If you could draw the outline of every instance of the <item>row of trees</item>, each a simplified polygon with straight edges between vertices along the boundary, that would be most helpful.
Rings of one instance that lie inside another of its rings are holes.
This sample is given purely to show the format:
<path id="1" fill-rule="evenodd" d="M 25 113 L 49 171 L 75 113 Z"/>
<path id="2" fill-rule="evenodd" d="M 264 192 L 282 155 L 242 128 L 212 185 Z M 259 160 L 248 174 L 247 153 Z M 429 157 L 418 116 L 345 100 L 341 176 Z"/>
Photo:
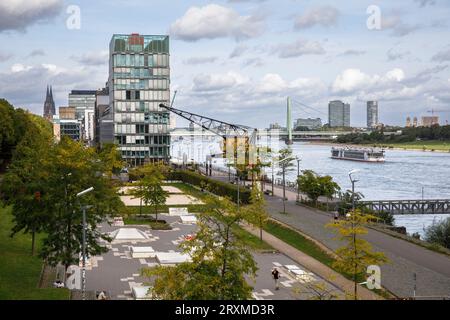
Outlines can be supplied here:
<path id="1" fill-rule="evenodd" d="M 93 256 L 103 252 L 107 249 L 99 244 L 98 239 L 110 240 L 106 236 L 100 233 L 96 227 L 108 215 L 115 215 L 122 204 L 118 196 L 111 176 L 122 167 L 120 155 L 112 144 L 100 150 L 87 147 L 64 136 L 58 144 L 54 142 L 51 126 L 42 119 L 25 112 L 22 121 L 18 121 L 15 127 L 22 131 L 22 138 L 12 150 L 10 163 L 1 183 L 0 190 L 4 204 L 12 206 L 13 224 L 12 236 L 20 232 L 29 233 L 32 237 L 31 253 L 35 255 L 35 235 L 42 232 L 45 236 L 39 255 L 51 265 L 62 263 L 66 268 L 72 264 L 78 264 L 82 243 L 82 217 L 81 208 L 87 205 L 91 206 L 87 213 L 87 254 Z M 76 198 L 76 194 L 90 187 L 94 187 L 94 191 L 80 198 Z M 14 110 L 21 115 L 21 111 Z M 1 134 L 5 136 L 3 129 Z"/>
<path id="2" fill-rule="evenodd" d="M 340 136 L 336 139 L 338 143 L 366 144 L 375 143 L 397 143 L 412 142 L 419 139 L 424 140 L 433 140 L 450 141 L 450 125 L 442 126 L 435 125 L 431 127 L 422 127 L 400 128 L 397 129 L 402 131 L 402 135 L 385 135 L 383 130 L 375 131 L 368 133 L 354 133 Z"/>
<path id="3" fill-rule="evenodd" d="M 16 109 L 7 101 L 3 99 L 0 99 L 0 173 L 5 171 L 6 167 L 11 161 L 16 146 L 22 141 L 25 136 L 31 134 L 44 135 L 48 138 L 52 135 L 50 123 L 41 117 L 34 115 L 22 109 Z"/>

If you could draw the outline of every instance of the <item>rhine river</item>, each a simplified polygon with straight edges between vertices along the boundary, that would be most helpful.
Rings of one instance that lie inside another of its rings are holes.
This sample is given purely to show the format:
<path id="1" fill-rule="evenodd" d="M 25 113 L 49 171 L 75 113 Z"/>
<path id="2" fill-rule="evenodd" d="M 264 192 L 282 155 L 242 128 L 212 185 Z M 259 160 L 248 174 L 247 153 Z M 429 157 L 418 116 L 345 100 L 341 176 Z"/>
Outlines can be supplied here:
<path id="1" fill-rule="evenodd" d="M 291 146 L 294 156 L 301 157 L 300 170 L 310 169 L 321 175 L 330 175 L 341 187 L 343 191 L 351 188 L 348 172 L 354 169 L 361 170 L 353 176 L 358 180 L 355 191 L 363 193 L 365 200 L 398 200 L 421 199 L 423 194 L 424 199 L 450 199 L 450 153 L 425 152 L 421 151 L 386 150 L 386 162 L 378 164 L 353 161 L 337 160 L 331 159 L 331 146 L 304 142 L 296 142 Z M 185 143 L 190 140 L 185 138 L 183 143 L 175 142 L 172 151 L 172 156 L 179 157 L 185 152 L 188 158 L 197 161 L 204 162 L 205 154 L 220 153 L 219 143 Z M 408 233 L 418 232 L 423 235 L 423 229 L 433 223 L 433 219 L 437 221 L 450 216 L 450 215 L 406 215 L 404 216 L 396 216 L 396 225 L 406 226 Z M 288 181 L 295 181 L 297 173 L 297 164 L 295 160 L 295 170 L 286 174 Z M 214 166 L 223 166 L 223 161 L 214 159 Z M 271 175 L 270 168 L 266 174 Z M 282 142 L 279 147 L 284 147 Z"/>

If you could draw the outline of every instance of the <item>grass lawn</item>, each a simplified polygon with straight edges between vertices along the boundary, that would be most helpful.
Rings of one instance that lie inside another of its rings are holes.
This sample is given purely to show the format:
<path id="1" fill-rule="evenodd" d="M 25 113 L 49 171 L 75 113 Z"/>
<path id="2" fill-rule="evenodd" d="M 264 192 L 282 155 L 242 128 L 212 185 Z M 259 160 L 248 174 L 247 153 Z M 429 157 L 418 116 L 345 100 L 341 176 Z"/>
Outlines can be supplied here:
<path id="1" fill-rule="evenodd" d="M 406 149 L 423 150 L 427 150 L 446 151 L 450 151 L 450 141 L 447 141 L 432 140 L 428 141 L 417 141 L 401 143 L 389 143 L 373 144 L 380 147 L 389 147 Z"/>
<path id="2" fill-rule="evenodd" d="M 246 246 L 253 250 L 258 251 L 275 251 L 275 249 L 268 244 L 263 240 L 261 242 L 260 238 L 248 232 L 239 226 L 235 226 L 233 229 L 234 234 L 245 243 Z"/>
<path id="3" fill-rule="evenodd" d="M 158 223 L 154 220 L 144 219 L 140 219 L 136 217 L 137 218 L 124 218 L 124 224 L 127 225 L 149 225 L 152 229 L 157 230 L 171 230 L 172 228 L 169 224 L 160 220 L 160 217 L 158 217 Z"/>
<path id="4" fill-rule="evenodd" d="M 10 237 L 10 232 L 12 225 L 12 218 L 10 208 L 0 208 L 0 300 L 58 300 L 69 299 L 69 291 L 66 289 L 56 289 L 52 288 L 46 289 L 41 289 L 37 288 L 42 267 L 42 260 L 35 256 L 31 256 L 31 235 L 18 234 L 13 238 Z M 37 250 L 39 250 L 39 244 L 42 238 L 37 236 Z"/>
<path id="5" fill-rule="evenodd" d="M 334 261 L 334 258 L 324 251 L 312 241 L 302 236 L 302 235 L 295 231 L 270 220 L 266 223 L 264 230 L 273 235 L 286 243 L 290 245 L 330 267 Z"/>

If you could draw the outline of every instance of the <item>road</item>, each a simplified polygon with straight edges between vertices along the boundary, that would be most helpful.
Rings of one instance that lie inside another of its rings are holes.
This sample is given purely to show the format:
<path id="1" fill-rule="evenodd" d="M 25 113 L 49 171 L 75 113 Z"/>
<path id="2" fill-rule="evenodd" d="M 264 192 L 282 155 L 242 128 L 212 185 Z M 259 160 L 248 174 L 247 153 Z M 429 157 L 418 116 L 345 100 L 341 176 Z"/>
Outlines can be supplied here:
<path id="1" fill-rule="evenodd" d="M 416 296 L 445 296 L 450 297 L 450 257 L 427 249 L 401 239 L 396 238 L 370 228 L 366 238 L 377 251 L 384 252 L 389 259 L 389 263 L 381 266 L 382 285 L 391 292 L 400 297 L 408 297 L 413 295 L 414 289 L 414 274 L 416 274 Z M 295 204 L 297 193 L 286 189 L 286 210 L 287 214 L 283 214 L 282 189 L 275 186 L 275 196 L 266 196 L 268 212 L 273 218 L 289 225 L 299 230 L 320 242 L 333 251 L 343 244 L 335 239 L 335 234 L 329 229 L 325 228 L 326 224 L 330 222 L 332 218 L 330 214 Z M 220 176 L 212 177 L 216 179 L 227 180 L 227 177 Z M 266 184 L 266 189 L 271 190 L 271 186 Z"/>

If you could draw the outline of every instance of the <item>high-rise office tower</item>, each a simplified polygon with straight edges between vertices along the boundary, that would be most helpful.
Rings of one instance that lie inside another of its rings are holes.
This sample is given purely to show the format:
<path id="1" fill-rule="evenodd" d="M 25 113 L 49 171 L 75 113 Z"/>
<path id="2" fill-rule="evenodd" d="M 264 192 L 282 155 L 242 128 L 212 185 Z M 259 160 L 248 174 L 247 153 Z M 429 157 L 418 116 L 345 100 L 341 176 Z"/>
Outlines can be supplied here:
<path id="1" fill-rule="evenodd" d="M 375 128 L 378 124 L 378 102 L 376 101 L 368 101 L 367 104 L 367 127 L 370 128 Z"/>
<path id="2" fill-rule="evenodd" d="M 110 43 L 109 91 L 110 97 L 110 106 L 113 113 L 114 127 L 114 140 L 121 152 L 123 159 L 133 166 L 143 164 L 147 162 L 160 160 L 167 161 L 170 155 L 170 137 L 169 133 L 170 115 L 168 111 L 158 106 L 162 103 L 169 105 L 170 99 L 170 88 L 169 37 L 164 35 L 148 35 L 132 34 L 128 35 L 114 34 Z"/>
<path id="3" fill-rule="evenodd" d="M 44 114 L 43 112 L 44 117 L 50 121 L 52 121 L 53 117 L 56 113 L 56 110 L 54 101 L 53 96 L 52 89 L 51 85 L 49 88 L 47 85 L 46 98 L 44 105 Z"/>
<path id="4" fill-rule="evenodd" d="M 350 104 L 346 103 L 344 103 L 341 101 L 330 101 L 329 104 L 329 126 L 332 127 L 350 127 Z"/>

